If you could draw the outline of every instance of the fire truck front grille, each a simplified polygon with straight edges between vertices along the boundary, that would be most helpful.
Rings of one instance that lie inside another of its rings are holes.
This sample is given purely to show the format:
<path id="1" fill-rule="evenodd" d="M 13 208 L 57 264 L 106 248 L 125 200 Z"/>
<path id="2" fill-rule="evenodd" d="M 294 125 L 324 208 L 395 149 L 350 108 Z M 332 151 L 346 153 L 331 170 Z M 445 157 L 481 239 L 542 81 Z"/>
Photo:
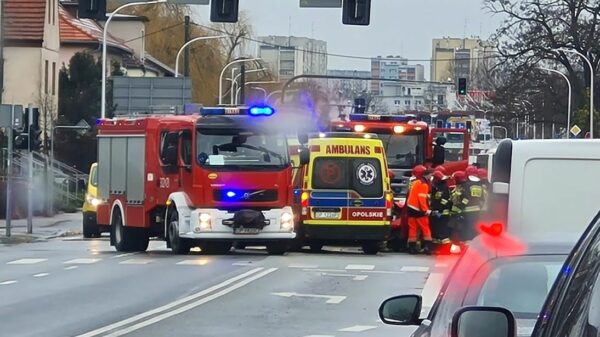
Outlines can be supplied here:
<path id="1" fill-rule="evenodd" d="M 214 201 L 229 202 L 270 202 L 277 201 L 278 197 L 278 190 L 269 190 L 265 189 L 261 190 L 238 190 L 216 189 L 213 193 Z"/>

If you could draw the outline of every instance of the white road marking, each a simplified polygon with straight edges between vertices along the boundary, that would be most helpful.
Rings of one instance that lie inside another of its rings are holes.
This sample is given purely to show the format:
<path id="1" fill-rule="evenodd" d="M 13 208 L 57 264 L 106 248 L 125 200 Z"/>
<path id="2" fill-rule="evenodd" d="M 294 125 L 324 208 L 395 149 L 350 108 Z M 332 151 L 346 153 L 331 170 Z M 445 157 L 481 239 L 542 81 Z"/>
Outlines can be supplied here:
<path id="1" fill-rule="evenodd" d="M 207 264 L 208 264 L 209 260 L 205 259 L 191 259 L 189 260 L 184 260 L 177 263 L 175 264 L 180 265 L 190 265 L 203 266 Z"/>
<path id="2" fill-rule="evenodd" d="M 341 332 L 362 332 L 378 328 L 375 326 L 358 325 L 350 327 L 337 330 Z"/>
<path id="3" fill-rule="evenodd" d="M 444 268 L 448 267 L 448 264 L 444 263 L 436 263 L 435 266 L 437 268 Z"/>
<path id="4" fill-rule="evenodd" d="M 360 281 L 364 281 L 367 277 L 368 279 L 368 275 L 364 275 L 348 274 L 343 274 L 327 273 L 325 272 L 320 274 L 323 276 L 342 277 L 351 277 L 354 279 L 352 280 Z"/>
<path id="5" fill-rule="evenodd" d="M 25 259 L 21 259 L 8 262 L 7 264 L 16 265 L 24 265 L 35 264 L 46 261 L 48 260 L 44 258 L 23 258 Z"/>
<path id="6" fill-rule="evenodd" d="M 362 265 L 354 264 L 350 264 L 345 267 L 346 270 L 374 270 L 375 266 L 373 265 Z"/>
<path id="7" fill-rule="evenodd" d="M 422 291 L 422 311 L 421 311 L 423 315 L 427 314 L 433 305 L 440 291 L 443 284 L 444 278 L 444 274 L 440 273 L 431 273 L 428 277 L 426 282 Z"/>
<path id="8" fill-rule="evenodd" d="M 130 253 L 125 253 L 116 255 L 110 258 L 114 259 L 124 257 L 135 255 L 140 253 L 138 252 L 132 252 Z"/>
<path id="9" fill-rule="evenodd" d="M 9 280 L 7 281 L 0 282 L 0 285 L 8 285 L 13 284 L 18 282 L 15 280 Z"/>
<path id="10" fill-rule="evenodd" d="M 223 296 L 254 281 L 263 277 L 277 270 L 277 268 L 270 268 L 257 274 L 247 278 L 233 285 L 218 292 L 171 311 L 169 311 L 121 330 L 118 330 L 104 337 L 117 337 L 122 336 L 168 318 L 189 310 L 206 303 Z"/>
<path id="11" fill-rule="evenodd" d="M 71 270 L 76 269 L 79 267 L 77 266 L 70 266 L 63 268 L 66 270 Z"/>
<path id="12" fill-rule="evenodd" d="M 347 298 L 346 296 L 328 295 L 306 294 L 301 294 L 293 292 L 282 292 L 280 293 L 270 293 L 273 295 L 290 298 L 296 296 L 294 297 L 299 297 L 320 298 L 327 299 L 326 303 L 329 304 L 338 304 L 345 300 Z"/>
<path id="13" fill-rule="evenodd" d="M 405 274 L 405 272 L 399 271 L 362 271 L 360 272 L 367 273 L 385 274 Z"/>
<path id="14" fill-rule="evenodd" d="M 67 261 L 64 262 L 64 264 L 92 264 L 97 262 L 101 260 L 102 259 L 92 258 L 77 258 L 79 259 L 74 259 Z"/>
<path id="15" fill-rule="evenodd" d="M 303 269 L 303 271 L 321 272 L 326 272 L 341 273 L 345 273 L 346 271 L 347 270 L 337 269 Z"/>
<path id="16" fill-rule="evenodd" d="M 153 262 L 153 260 L 145 259 L 130 259 L 123 261 L 119 262 L 119 264 L 136 265 L 144 265 Z"/>
<path id="17" fill-rule="evenodd" d="M 78 336 L 76 337 L 92 337 L 116 329 L 145 318 L 168 310 L 185 303 L 206 295 L 219 289 L 227 286 L 260 271 L 265 268 L 256 268 L 249 271 L 229 279 L 228 279 L 221 283 L 189 296 L 180 299 L 157 308 L 131 317 L 104 327 L 102 327 Z"/>
<path id="18" fill-rule="evenodd" d="M 253 262 L 251 261 L 239 261 L 241 262 L 236 262 L 231 265 L 235 266 L 246 266 L 253 265 Z"/>
<path id="19" fill-rule="evenodd" d="M 336 337 L 332 335 L 309 335 L 307 336 L 303 336 L 306 337 Z"/>
<path id="20" fill-rule="evenodd" d="M 314 269 L 318 268 L 318 265 L 300 264 L 292 264 L 287 267 L 290 268 L 307 269 Z"/>
<path id="21" fill-rule="evenodd" d="M 430 267 L 416 266 L 403 266 L 400 270 L 404 272 L 429 272 Z"/>
<path id="22" fill-rule="evenodd" d="M 32 276 L 38 278 L 40 277 L 44 277 L 49 275 L 49 273 L 37 273 L 39 274 L 35 274 Z"/>

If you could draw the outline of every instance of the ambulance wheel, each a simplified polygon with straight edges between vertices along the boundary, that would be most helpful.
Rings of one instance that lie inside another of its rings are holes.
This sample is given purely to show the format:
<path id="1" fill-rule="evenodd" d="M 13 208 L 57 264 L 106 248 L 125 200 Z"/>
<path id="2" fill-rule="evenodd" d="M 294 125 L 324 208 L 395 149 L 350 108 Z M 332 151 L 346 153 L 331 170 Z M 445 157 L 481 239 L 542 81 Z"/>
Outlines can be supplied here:
<path id="1" fill-rule="evenodd" d="M 200 244 L 200 246 L 202 253 L 209 255 L 223 255 L 228 254 L 231 249 L 232 245 L 231 242 L 207 242 Z"/>
<path id="2" fill-rule="evenodd" d="M 179 222 L 178 213 L 175 207 L 169 209 L 168 214 L 168 227 L 167 238 L 170 247 L 173 253 L 177 254 L 182 255 L 188 254 L 191 248 L 190 242 L 179 236 Z"/>
<path id="3" fill-rule="evenodd" d="M 149 237 L 147 231 L 137 228 L 128 228 L 124 226 L 120 209 L 115 207 L 111 223 L 112 232 L 111 233 L 111 239 L 117 251 L 124 252 L 129 252 L 146 251 L 149 243 Z"/>
<path id="4" fill-rule="evenodd" d="M 84 239 L 85 238 L 89 238 L 100 237 L 101 233 L 99 226 L 96 223 L 90 216 L 85 213 L 84 212 L 83 219 L 83 223 L 82 230 Z"/>
<path id="5" fill-rule="evenodd" d="M 322 243 L 318 242 L 312 242 L 309 244 L 310 250 L 311 252 L 315 253 L 319 253 L 322 251 L 323 245 Z"/>
<path id="6" fill-rule="evenodd" d="M 380 243 L 376 241 L 370 241 L 368 242 L 364 242 L 362 245 L 362 249 L 365 254 L 370 255 L 375 255 L 379 252 L 380 248 Z"/>
<path id="7" fill-rule="evenodd" d="M 267 244 L 266 248 L 269 255 L 283 255 L 287 252 L 288 248 L 288 244 L 284 243 L 269 243 L 271 244 Z"/>

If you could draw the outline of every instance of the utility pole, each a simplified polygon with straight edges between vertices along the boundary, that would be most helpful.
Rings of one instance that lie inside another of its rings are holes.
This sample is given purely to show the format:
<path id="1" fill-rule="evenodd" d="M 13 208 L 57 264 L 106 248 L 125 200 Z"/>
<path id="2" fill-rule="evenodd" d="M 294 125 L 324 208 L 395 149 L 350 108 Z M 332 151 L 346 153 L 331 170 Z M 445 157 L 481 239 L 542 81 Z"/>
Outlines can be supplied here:
<path id="1" fill-rule="evenodd" d="M 242 63 L 241 66 L 241 78 L 240 83 L 241 81 L 240 88 L 241 89 L 240 96 L 240 104 L 243 105 L 245 104 L 245 86 L 246 82 L 245 75 L 245 63 Z M 232 95 L 235 95 L 233 92 Z"/>
<path id="2" fill-rule="evenodd" d="M 190 64 L 189 66 L 190 58 L 190 53 L 189 48 L 186 48 L 184 52 L 184 66 L 183 71 L 184 77 L 189 77 L 189 72 Z M 185 18 L 184 39 L 184 44 L 190 41 L 191 30 L 190 17 L 186 15 Z"/>
<path id="3" fill-rule="evenodd" d="M 4 19 L 5 1 L 0 0 L 0 104 L 3 103 L 3 99 L 4 81 L 4 39 L 5 41 L 4 34 L 5 30 L 4 25 L 5 20 Z"/>
<path id="4" fill-rule="evenodd" d="M 7 172 L 6 201 L 6 217 L 5 215 L 6 224 L 5 235 L 10 238 L 11 234 L 11 229 L 12 207 L 12 168 L 13 146 L 13 126 L 7 128 L 8 130 L 8 140 L 7 150 L 8 154 L 7 159 Z M 15 108 L 13 104 L 11 111 L 11 121 L 14 121 L 14 112 Z"/>
<path id="5" fill-rule="evenodd" d="M 30 234 L 32 233 L 32 228 L 33 224 L 32 220 L 33 212 L 33 158 L 32 144 L 31 142 L 33 127 L 32 129 L 33 121 L 33 106 L 29 103 L 27 112 L 29 117 L 28 124 L 28 135 L 29 133 L 28 142 L 29 157 L 28 164 L 28 200 L 27 223 L 27 233 Z"/>

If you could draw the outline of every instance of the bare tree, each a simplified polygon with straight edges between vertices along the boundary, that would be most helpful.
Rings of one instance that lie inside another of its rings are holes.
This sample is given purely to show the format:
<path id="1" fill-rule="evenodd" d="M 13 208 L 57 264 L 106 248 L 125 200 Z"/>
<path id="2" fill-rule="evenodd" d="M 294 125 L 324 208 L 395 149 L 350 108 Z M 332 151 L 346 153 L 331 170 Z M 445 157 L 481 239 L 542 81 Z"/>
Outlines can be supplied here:
<path id="1" fill-rule="evenodd" d="M 242 11 L 237 22 L 235 23 L 220 23 L 213 25 L 214 29 L 227 35 L 229 35 L 229 38 L 225 39 L 225 54 L 226 56 L 225 63 L 229 63 L 235 58 L 250 54 L 250 45 L 251 45 L 247 39 L 251 37 L 253 33 L 253 28 L 247 13 Z"/>

